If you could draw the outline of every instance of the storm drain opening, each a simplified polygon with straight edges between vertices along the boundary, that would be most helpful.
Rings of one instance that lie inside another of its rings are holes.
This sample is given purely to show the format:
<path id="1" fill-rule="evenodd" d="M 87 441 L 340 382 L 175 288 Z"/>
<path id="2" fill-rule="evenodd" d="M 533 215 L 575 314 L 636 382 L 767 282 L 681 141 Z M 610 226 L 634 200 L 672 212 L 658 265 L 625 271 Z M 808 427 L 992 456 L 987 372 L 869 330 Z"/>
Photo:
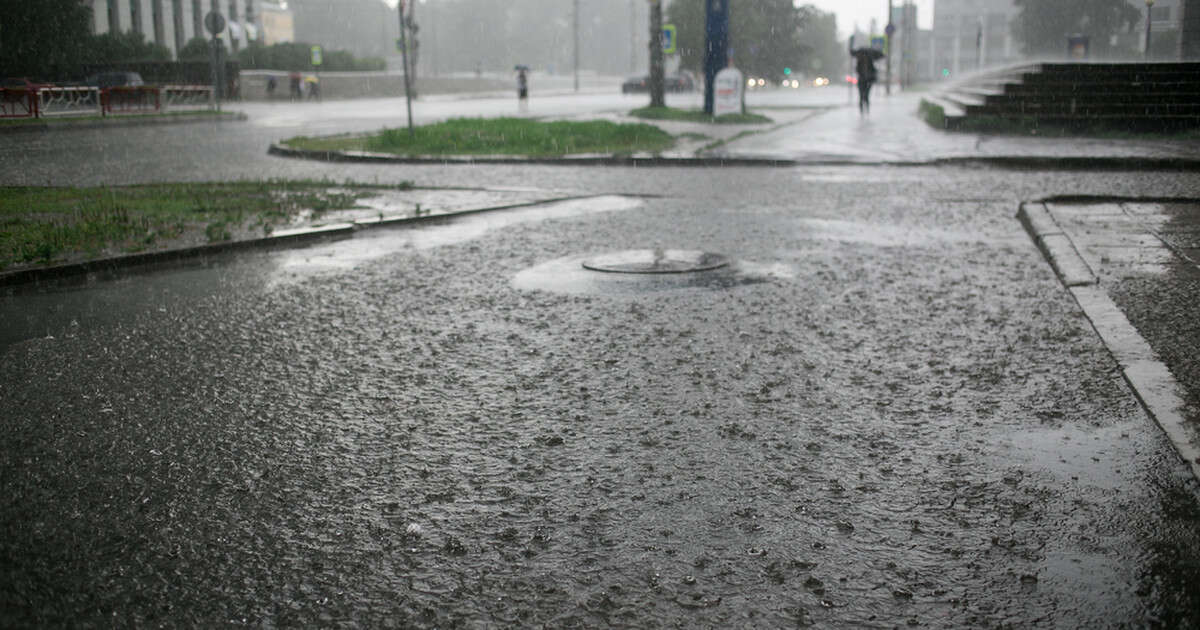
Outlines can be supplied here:
<path id="1" fill-rule="evenodd" d="M 583 268 L 596 272 L 638 274 L 675 274 L 708 271 L 726 267 L 729 263 L 729 259 L 723 255 L 695 250 L 655 249 L 629 250 L 602 255 L 582 261 Z"/>

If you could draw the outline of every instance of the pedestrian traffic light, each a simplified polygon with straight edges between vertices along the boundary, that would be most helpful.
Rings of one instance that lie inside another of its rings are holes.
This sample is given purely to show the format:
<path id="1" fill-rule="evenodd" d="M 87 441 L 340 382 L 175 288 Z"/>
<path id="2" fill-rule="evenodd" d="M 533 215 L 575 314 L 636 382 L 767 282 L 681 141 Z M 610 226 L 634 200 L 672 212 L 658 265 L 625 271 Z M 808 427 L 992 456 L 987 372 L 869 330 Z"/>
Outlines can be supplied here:
<path id="1" fill-rule="evenodd" d="M 792 71 L 790 67 L 785 67 L 783 71 L 784 75 L 789 75 L 793 72 Z"/>

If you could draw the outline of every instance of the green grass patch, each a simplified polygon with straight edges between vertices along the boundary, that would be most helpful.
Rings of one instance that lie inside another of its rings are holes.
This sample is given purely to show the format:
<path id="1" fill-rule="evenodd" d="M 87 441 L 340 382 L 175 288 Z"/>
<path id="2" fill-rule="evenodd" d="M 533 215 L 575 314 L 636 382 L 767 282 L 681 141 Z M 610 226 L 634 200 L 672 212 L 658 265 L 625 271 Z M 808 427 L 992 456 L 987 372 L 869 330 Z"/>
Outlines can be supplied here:
<path id="1" fill-rule="evenodd" d="M 464 155 L 511 155 L 535 157 L 554 157 L 576 154 L 626 155 L 636 153 L 661 151 L 673 147 L 675 140 L 671 135 L 649 124 L 637 123 L 620 124 L 607 121 L 555 121 L 547 122 L 518 118 L 460 118 L 415 128 L 411 136 L 407 128 L 387 129 L 373 135 L 315 138 L 299 137 L 286 140 L 283 144 L 296 149 L 324 151 L 362 150 L 408 156 Z"/>
<path id="2" fill-rule="evenodd" d="M 688 110 L 666 107 L 645 107 L 630 111 L 630 116 L 651 120 L 663 120 L 712 124 L 768 124 L 774 121 L 768 117 L 752 113 L 723 115 L 718 117 L 706 113 L 702 110 Z"/>
<path id="3" fill-rule="evenodd" d="M 946 129 L 946 122 L 944 108 L 928 100 L 922 99 L 919 106 L 918 111 L 919 117 L 932 127 L 939 129 Z"/>
<path id="4" fill-rule="evenodd" d="M 338 185 L 331 182 L 270 180 L 255 182 L 175 183 L 114 187 L 70 188 L 46 187 L 0 187 L 0 269 L 15 265 L 29 265 L 149 250 L 163 244 L 180 243 L 187 245 L 224 241 L 249 231 L 264 236 L 304 211 L 316 215 L 333 210 L 353 208 L 359 198 L 373 194 L 372 189 L 412 187 L 407 183 L 396 186 Z"/>

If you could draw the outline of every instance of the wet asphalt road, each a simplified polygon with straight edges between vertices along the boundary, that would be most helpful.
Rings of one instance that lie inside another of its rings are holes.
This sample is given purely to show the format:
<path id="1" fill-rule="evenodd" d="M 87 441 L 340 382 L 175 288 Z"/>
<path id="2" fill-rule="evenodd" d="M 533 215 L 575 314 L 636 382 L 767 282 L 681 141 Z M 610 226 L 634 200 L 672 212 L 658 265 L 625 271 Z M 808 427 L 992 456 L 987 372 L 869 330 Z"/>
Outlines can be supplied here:
<path id="1" fill-rule="evenodd" d="M 0 416 L 7 437 L 1 450 L 0 607 L 7 625 L 487 627 L 1189 627 L 1200 620 L 1200 522 L 1195 481 L 1128 390 L 1107 352 L 1014 218 L 1018 201 L 1052 193 L 1197 196 L 1194 177 L 1159 173 L 1037 173 L 948 168 L 643 169 L 540 167 L 319 167 L 334 177 L 441 185 L 521 186 L 624 195 L 434 223 L 309 248 L 226 257 L 45 294 L 5 296 L 3 309 L 45 309 L 48 334 L 0 350 Z M 679 278 L 607 276 L 579 271 L 582 256 L 657 245 L 720 252 L 736 262 L 728 269 Z M 306 173 L 313 164 L 257 158 L 260 176 Z"/>

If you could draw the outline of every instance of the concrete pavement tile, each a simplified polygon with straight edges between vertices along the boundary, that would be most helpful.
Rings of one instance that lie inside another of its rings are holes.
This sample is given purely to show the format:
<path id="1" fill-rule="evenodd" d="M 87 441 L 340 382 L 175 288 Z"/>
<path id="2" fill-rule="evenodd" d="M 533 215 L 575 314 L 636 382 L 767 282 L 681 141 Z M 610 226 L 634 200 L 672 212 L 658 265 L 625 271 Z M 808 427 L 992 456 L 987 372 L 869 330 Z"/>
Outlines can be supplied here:
<path id="1" fill-rule="evenodd" d="M 1046 204 L 1053 215 L 1060 219 L 1069 218 L 1111 216 L 1124 216 L 1125 212 L 1119 203 L 1092 203 L 1080 204 L 1051 202 Z"/>
<path id="2" fill-rule="evenodd" d="M 1096 268 L 1102 268 L 1110 265 L 1114 266 L 1147 265 L 1160 267 L 1171 263 L 1176 259 L 1175 255 L 1170 249 L 1163 247 L 1155 248 L 1133 247 L 1079 247 L 1081 252 L 1086 260 Z"/>
<path id="3" fill-rule="evenodd" d="M 1093 248 L 1163 248 L 1164 244 L 1156 235 L 1142 231 L 1138 232 L 1128 231 L 1094 230 L 1081 233 L 1068 230 L 1073 235 L 1073 239 L 1077 246 Z"/>

